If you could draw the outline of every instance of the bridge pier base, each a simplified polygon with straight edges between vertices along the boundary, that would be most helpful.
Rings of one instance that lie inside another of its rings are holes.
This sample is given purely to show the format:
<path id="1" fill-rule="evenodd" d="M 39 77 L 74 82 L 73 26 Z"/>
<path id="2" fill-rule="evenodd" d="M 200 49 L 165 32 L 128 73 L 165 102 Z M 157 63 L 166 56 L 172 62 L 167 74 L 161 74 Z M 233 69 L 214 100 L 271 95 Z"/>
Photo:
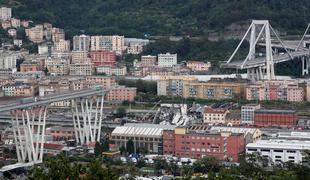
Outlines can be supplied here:
<path id="1" fill-rule="evenodd" d="M 253 68 L 247 69 L 247 78 L 253 82 L 257 81 L 258 80 L 262 80 L 264 78 L 263 73 L 264 69 L 263 71 L 262 67 L 255 67 L 257 68 Z"/>
<path id="2" fill-rule="evenodd" d="M 302 64 L 302 76 L 309 75 L 310 62 L 310 58 L 306 56 L 305 56 L 301 58 Z"/>
<path id="3" fill-rule="evenodd" d="M 12 110 L 11 113 L 12 128 L 15 142 L 18 162 L 22 163 L 29 162 L 40 163 L 43 161 L 43 157 L 44 141 L 46 120 L 47 106 L 41 106 L 39 107 L 32 107 L 28 109 L 22 109 Z"/>
<path id="4" fill-rule="evenodd" d="M 71 105 L 72 103 L 72 109 L 73 121 L 75 133 L 76 142 L 81 145 L 86 145 L 100 141 L 101 128 L 103 115 L 103 110 L 104 96 L 95 96 L 93 97 L 88 97 L 77 99 L 73 99 Z"/>

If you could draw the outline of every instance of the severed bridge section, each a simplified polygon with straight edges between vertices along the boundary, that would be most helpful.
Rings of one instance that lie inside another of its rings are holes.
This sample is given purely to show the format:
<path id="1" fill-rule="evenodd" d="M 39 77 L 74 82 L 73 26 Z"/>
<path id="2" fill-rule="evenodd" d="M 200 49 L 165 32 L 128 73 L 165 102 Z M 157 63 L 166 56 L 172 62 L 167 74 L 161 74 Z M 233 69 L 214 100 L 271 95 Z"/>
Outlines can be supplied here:
<path id="1" fill-rule="evenodd" d="M 286 44 L 282 41 L 277 34 L 270 24 L 268 20 L 253 20 L 250 26 L 246 32 L 244 36 L 231 56 L 226 63 L 222 64 L 222 68 L 227 68 L 243 70 L 247 70 L 248 79 L 254 81 L 263 79 L 272 80 L 276 78 L 275 73 L 274 66 L 275 64 L 285 62 L 291 60 L 302 60 L 302 74 L 304 75 L 309 74 L 309 65 L 310 67 L 309 58 L 310 54 L 309 47 L 310 41 L 306 39 L 310 37 L 306 34 L 308 34 L 309 28 L 309 24 L 301 40 L 296 43 L 293 40 Z M 249 39 L 249 50 L 247 55 L 245 59 L 241 59 L 235 56 L 239 50 L 241 46 L 247 39 Z M 261 52 L 257 51 L 259 48 L 264 50 Z M 278 41 L 275 43 L 271 41 Z"/>

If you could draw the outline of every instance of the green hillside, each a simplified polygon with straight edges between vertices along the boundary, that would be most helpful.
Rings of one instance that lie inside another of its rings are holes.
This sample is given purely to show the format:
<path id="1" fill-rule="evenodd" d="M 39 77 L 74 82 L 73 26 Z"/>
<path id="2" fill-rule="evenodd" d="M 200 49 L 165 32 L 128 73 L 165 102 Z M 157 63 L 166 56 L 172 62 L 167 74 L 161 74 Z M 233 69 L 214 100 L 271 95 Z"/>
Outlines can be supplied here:
<path id="1" fill-rule="evenodd" d="M 223 31 L 224 27 L 234 22 L 242 21 L 252 19 L 267 19 L 271 20 L 272 25 L 293 34 L 302 32 L 309 21 L 310 23 L 310 0 L 244 0 L 0 0 L 1 4 L 13 7 L 14 16 L 22 18 L 34 20 L 36 22 L 50 22 L 59 27 L 65 28 L 69 37 L 84 30 L 88 34 L 122 34 L 131 37 L 141 37 L 145 34 L 156 35 L 183 35 L 200 36 L 205 35 L 209 32 L 215 30 Z"/>

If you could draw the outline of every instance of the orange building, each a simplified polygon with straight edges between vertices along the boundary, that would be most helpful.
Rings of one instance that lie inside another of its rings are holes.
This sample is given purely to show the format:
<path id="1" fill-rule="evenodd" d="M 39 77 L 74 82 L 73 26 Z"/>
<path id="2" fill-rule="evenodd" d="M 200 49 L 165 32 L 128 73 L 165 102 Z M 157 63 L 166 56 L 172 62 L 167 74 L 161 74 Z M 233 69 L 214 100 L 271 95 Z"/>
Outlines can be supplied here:
<path id="1" fill-rule="evenodd" d="M 122 86 L 118 86 L 120 87 L 116 87 L 109 90 L 106 97 L 107 97 L 107 100 L 116 101 L 128 101 L 132 102 L 137 94 L 137 88 L 128 87 Z"/>
<path id="2" fill-rule="evenodd" d="M 36 62 L 30 61 L 24 61 L 20 66 L 20 72 L 27 72 L 38 71 L 42 70 L 40 68 L 40 64 Z"/>
<path id="3" fill-rule="evenodd" d="M 296 125 L 297 125 L 298 117 L 296 111 L 292 110 L 274 110 L 264 109 L 260 109 L 255 111 L 255 116 L 254 123 L 256 126 L 263 127 L 277 126 L 292 127 Z"/>

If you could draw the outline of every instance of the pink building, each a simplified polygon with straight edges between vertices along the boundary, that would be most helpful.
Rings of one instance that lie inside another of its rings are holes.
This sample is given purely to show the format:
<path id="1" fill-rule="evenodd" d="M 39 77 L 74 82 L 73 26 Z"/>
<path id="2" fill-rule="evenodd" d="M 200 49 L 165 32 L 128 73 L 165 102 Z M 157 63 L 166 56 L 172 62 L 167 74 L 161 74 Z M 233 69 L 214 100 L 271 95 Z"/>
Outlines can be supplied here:
<path id="1" fill-rule="evenodd" d="M 137 88 L 127 87 L 123 86 L 119 86 L 114 88 L 113 88 L 109 90 L 106 96 L 107 98 L 107 100 L 122 101 L 130 101 L 130 102 L 134 101 L 134 99 L 137 93 Z"/>
<path id="2" fill-rule="evenodd" d="M 271 81 L 258 81 L 254 84 L 251 84 L 246 87 L 246 99 L 249 100 L 280 100 L 296 102 L 300 102 L 304 101 L 304 89 L 301 87 L 299 87 L 298 82 L 294 80 L 275 80 Z"/>
<path id="3" fill-rule="evenodd" d="M 115 51 L 91 51 L 90 53 L 92 64 L 93 62 L 95 67 L 100 66 L 107 65 L 114 66 L 116 63 L 116 55 Z"/>

